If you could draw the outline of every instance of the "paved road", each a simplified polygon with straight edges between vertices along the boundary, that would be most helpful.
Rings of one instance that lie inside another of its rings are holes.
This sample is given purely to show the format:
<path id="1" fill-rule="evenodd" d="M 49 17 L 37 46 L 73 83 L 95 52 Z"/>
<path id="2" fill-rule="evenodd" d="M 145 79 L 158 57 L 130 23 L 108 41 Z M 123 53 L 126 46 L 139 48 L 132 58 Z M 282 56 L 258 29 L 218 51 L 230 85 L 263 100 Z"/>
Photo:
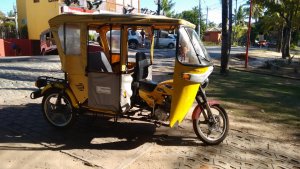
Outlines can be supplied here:
<path id="1" fill-rule="evenodd" d="M 33 57 L 21 59 L 0 59 L 0 162 L 0 169 L 13 168 L 125 168 L 228 168 L 300 168 L 299 146 L 269 140 L 262 135 L 252 135 L 247 131 L 232 126 L 228 137 L 220 146 L 205 146 L 197 140 L 191 126 L 191 122 L 189 116 L 179 128 L 171 129 L 163 127 L 157 128 L 152 124 L 135 121 L 122 120 L 118 123 L 87 117 L 81 117 L 70 130 L 58 131 L 49 126 L 43 118 L 40 105 L 41 99 L 33 100 L 29 99 L 29 94 L 34 88 L 34 80 L 41 75 L 60 77 L 64 76 L 60 70 L 60 64 L 57 56 L 49 56 L 45 57 Z M 171 66 L 172 62 L 165 57 L 162 63 Z M 56 159 L 65 159 L 58 163 Z M 157 69 L 167 65 L 157 66 Z"/>

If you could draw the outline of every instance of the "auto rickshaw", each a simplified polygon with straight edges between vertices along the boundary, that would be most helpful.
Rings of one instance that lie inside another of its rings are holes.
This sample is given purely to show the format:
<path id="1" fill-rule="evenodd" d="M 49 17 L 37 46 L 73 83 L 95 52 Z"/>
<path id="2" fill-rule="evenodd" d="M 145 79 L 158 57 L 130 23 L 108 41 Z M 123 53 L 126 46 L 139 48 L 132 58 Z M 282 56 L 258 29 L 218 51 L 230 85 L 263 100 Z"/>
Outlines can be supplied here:
<path id="1" fill-rule="evenodd" d="M 195 25 L 184 20 L 165 17 L 164 16 L 104 14 L 77 15 L 73 14 L 63 14 L 49 20 L 50 27 L 55 39 L 61 63 L 61 68 L 65 75 L 64 79 L 43 76 L 38 78 L 35 85 L 38 89 L 30 95 L 32 99 L 42 97 L 42 109 L 44 116 L 51 125 L 58 128 L 65 128 L 71 125 L 78 116 L 91 113 L 115 119 L 121 118 L 133 118 L 161 125 L 172 127 L 181 123 L 196 99 L 197 105 L 192 113 L 193 128 L 198 138 L 207 144 L 213 145 L 221 143 L 228 133 L 229 123 L 226 111 L 216 101 L 208 101 L 204 89 L 208 84 L 208 78 L 213 70 L 212 62 L 195 30 Z M 173 78 L 159 83 L 152 80 L 153 61 L 156 57 L 154 53 L 154 39 L 160 30 L 172 32 L 176 38 Z M 146 38 L 150 39 L 149 54 L 128 48 L 128 30 L 135 31 L 142 30 L 146 32 Z M 138 112 L 142 110 L 148 110 L 146 116 Z"/>

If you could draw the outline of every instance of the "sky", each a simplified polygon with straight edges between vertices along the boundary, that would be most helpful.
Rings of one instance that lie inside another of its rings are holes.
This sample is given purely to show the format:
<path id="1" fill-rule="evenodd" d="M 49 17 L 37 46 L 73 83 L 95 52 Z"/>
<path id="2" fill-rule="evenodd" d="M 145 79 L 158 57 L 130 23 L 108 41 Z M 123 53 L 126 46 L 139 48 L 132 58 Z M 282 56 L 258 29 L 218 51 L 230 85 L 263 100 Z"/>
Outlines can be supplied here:
<path id="1" fill-rule="evenodd" d="M 221 1 L 219 0 L 201 0 L 201 6 L 202 14 L 204 15 L 203 17 L 205 20 L 208 12 L 208 22 L 214 22 L 217 24 L 221 23 Z M 193 7 L 198 6 L 199 6 L 199 0 L 171 0 L 176 3 L 175 4 L 174 9 L 175 13 L 179 13 L 186 10 L 191 10 Z M 157 10 L 157 5 L 155 5 L 154 0 L 140 0 L 141 2 L 141 8 L 147 8 L 154 11 Z M 247 0 L 237 0 L 237 4 L 238 8 L 241 4 L 245 4 Z M 233 0 L 233 11 L 235 8 L 235 4 L 236 0 Z M 207 9 L 208 7 L 208 11 Z"/>
<path id="2" fill-rule="evenodd" d="M 13 10 L 13 5 L 16 5 L 16 1 L 14 0 L 0 0 L 0 11 L 2 11 L 6 16 L 7 14 L 10 10 Z"/>
<path id="3" fill-rule="evenodd" d="M 220 0 L 201 0 L 201 4 L 202 14 L 205 16 L 202 18 L 206 18 L 207 14 L 207 7 L 208 9 L 208 22 L 214 22 L 218 24 L 221 23 L 221 5 Z M 179 13 L 185 10 L 190 10 L 194 7 L 199 5 L 199 0 L 173 0 L 174 3 L 175 1 L 175 6 L 173 10 L 175 10 L 175 12 Z M 8 12 L 13 9 L 13 5 L 15 5 L 17 1 L 13 0 L 0 0 L 0 9 L 3 13 L 7 15 Z M 158 8 L 157 7 L 154 2 L 156 0 L 140 0 L 141 4 L 141 8 L 147 8 L 154 11 Z M 245 0 L 237 0 L 237 2 L 238 6 L 245 3 L 247 1 Z M 233 9 L 235 9 L 235 0 L 233 0 Z"/>

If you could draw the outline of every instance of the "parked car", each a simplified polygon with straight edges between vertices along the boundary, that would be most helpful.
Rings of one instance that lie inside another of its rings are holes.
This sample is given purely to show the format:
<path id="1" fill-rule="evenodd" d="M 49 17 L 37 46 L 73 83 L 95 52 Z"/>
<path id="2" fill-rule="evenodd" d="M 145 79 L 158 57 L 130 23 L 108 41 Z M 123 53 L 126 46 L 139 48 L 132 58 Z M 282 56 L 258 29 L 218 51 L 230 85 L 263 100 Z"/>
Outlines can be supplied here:
<path id="1" fill-rule="evenodd" d="M 141 34 L 137 31 L 134 31 L 130 29 L 129 31 L 128 29 L 128 47 L 132 49 L 137 49 L 142 43 L 142 38 Z M 116 39 L 120 39 L 120 31 L 116 30 L 112 30 L 112 38 L 116 40 Z M 106 36 L 107 36 L 108 39 L 110 36 L 110 32 L 108 32 Z"/>
<path id="2" fill-rule="evenodd" d="M 158 43 L 160 44 L 157 46 L 164 47 L 168 47 L 169 49 L 173 49 L 176 45 L 176 36 L 172 34 L 168 34 L 167 36 L 160 37 Z M 155 46 L 157 42 L 157 37 L 155 37 Z"/>
<path id="3" fill-rule="evenodd" d="M 142 44 L 142 37 L 139 31 L 128 30 L 128 47 L 132 49 L 135 49 Z"/>
<path id="4" fill-rule="evenodd" d="M 260 40 L 262 41 L 255 40 L 255 46 L 260 47 L 269 47 L 269 42 L 268 42 L 265 40 Z"/>
<path id="5" fill-rule="evenodd" d="M 53 54 L 57 54 L 57 47 L 54 39 L 53 36 L 52 31 L 51 33 L 50 29 L 46 29 L 48 30 L 43 31 L 40 36 L 40 51 L 42 55 L 51 54 L 49 53 Z"/>

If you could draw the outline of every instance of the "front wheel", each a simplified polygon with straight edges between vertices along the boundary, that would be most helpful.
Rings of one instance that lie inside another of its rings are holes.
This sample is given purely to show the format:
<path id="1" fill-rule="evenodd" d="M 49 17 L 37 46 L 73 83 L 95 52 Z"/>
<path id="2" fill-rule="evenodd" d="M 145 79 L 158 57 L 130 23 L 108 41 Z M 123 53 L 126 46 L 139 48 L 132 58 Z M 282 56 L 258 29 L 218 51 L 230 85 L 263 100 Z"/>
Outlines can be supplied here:
<path id="1" fill-rule="evenodd" d="M 229 127 L 229 123 L 228 116 L 224 108 L 223 108 L 219 105 L 212 105 L 211 107 L 212 117 L 209 117 L 207 114 L 207 110 L 203 110 L 202 112 L 197 112 L 200 113 L 194 117 L 197 117 L 193 119 L 193 128 L 198 138 L 206 144 L 211 145 L 215 145 L 219 144 L 224 140 L 228 133 Z M 207 120 L 204 117 L 204 112 L 207 116 Z"/>
<path id="2" fill-rule="evenodd" d="M 42 106 L 43 114 L 47 121 L 53 126 L 57 128 L 65 128 L 70 126 L 74 121 L 76 116 L 69 97 L 65 94 L 58 90 L 53 90 L 49 92 L 43 97 L 42 104 Z"/>

